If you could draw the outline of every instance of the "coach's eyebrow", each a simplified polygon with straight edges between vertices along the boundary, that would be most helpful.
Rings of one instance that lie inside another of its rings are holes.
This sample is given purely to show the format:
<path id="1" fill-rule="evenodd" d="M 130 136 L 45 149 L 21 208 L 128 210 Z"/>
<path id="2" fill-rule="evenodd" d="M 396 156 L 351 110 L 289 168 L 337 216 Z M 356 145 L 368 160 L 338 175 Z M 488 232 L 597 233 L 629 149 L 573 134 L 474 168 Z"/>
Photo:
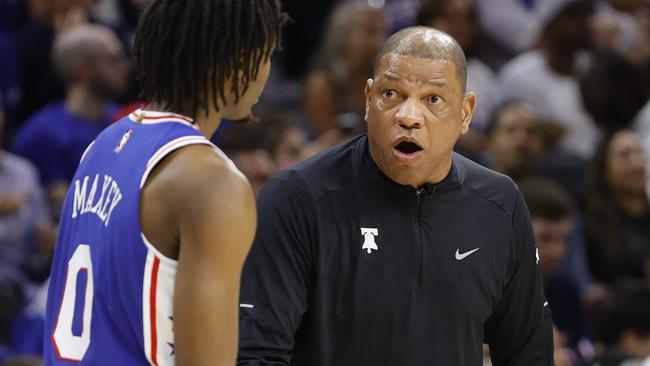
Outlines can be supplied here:
<path id="1" fill-rule="evenodd" d="M 393 81 L 397 82 L 401 80 L 400 79 L 397 75 L 390 73 L 386 72 L 388 73 L 384 73 L 384 78 L 388 80 L 389 81 Z"/>
<path id="2" fill-rule="evenodd" d="M 447 84 L 445 80 L 443 79 L 427 79 L 423 81 L 425 82 L 423 83 L 439 87 L 447 87 Z"/>

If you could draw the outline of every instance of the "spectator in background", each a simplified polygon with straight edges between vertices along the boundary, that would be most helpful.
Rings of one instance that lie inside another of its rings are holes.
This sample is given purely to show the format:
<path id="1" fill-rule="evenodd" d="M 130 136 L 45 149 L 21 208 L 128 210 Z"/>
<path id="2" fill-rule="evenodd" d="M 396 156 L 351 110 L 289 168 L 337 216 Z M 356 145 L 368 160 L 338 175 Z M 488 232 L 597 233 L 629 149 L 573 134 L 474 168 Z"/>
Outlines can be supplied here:
<path id="1" fill-rule="evenodd" d="M 648 101 L 650 90 L 647 76 L 643 69 L 619 54 L 611 52 L 600 52 L 586 71 L 580 75 L 580 89 L 585 107 L 602 131 L 608 134 L 624 128 L 629 128 L 635 118 Z"/>
<path id="2" fill-rule="evenodd" d="M 55 236 L 55 230 L 48 216 L 45 198 L 38 181 L 38 175 L 34 166 L 27 160 L 0 149 L 0 305 L 0 345 L 8 343 L 12 321 L 22 307 L 23 298 L 31 279 L 29 268 L 35 257 L 42 255 L 49 256 L 54 246 Z M 2 108 L 0 108 L 0 136 L 2 133 L 4 122 Z M 49 272 L 49 265 L 46 264 L 39 270 Z"/>
<path id="3" fill-rule="evenodd" d="M 64 87 L 57 77 L 53 66 L 49 61 L 53 43 L 56 35 L 70 28 L 88 21 L 90 10 L 97 0 L 25 0 L 30 18 L 17 33 L 17 39 L 19 50 L 21 97 L 20 107 L 15 122 L 21 123 L 39 109 L 52 101 L 59 100 L 65 95 Z M 10 126 L 12 130 L 18 126 Z"/>
<path id="4" fill-rule="evenodd" d="M 597 47 L 607 50 L 612 50 L 623 55 L 636 63 L 643 63 L 648 61 L 650 57 L 650 15 L 647 2 L 643 0 L 599 0 L 598 5 L 598 11 L 592 24 L 594 35 L 594 41 Z"/>
<path id="5" fill-rule="evenodd" d="M 255 121 L 244 124 L 238 123 L 234 124 L 220 136 L 218 144 L 219 146 L 235 164 L 240 171 L 245 175 L 251 185 L 253 191 L 256 197 L 262 187 L 276 172 L 276 166 L 272 156 L 264 147 L 265 130 L 263 123 Z"/>
<path id="6" fill-rule="evenodd" d="M 497 108 L 494 119 L 488 131 L 488 141 L 486 153 L 482 157 L 482 164 L 500 173 L 507 175 L 517 182 L 526 178 L 534 169 L 543 151 L 543 142 L 538 119 L 533 108 L 529 103 L 520 101 L 510 101 Z"/>
<path id="7" fill-rule="evenodd" d="M 646 178 L 646 160 L 638 135 L 628 130 L 621 130 L 605 139 L 597 150 L 588 176 L 585 219 L 588 241 L 589 258 L 592 272 L 596 280 L 609 283 L 620 278 L 650 279 L 650 209 L 645 192 Z"/>
<path id="8" fill-rule="evenodd" d="M 267 108 L 256 112 L 256 116 L 261 120 L 261 128 L 264 130 L 263 135 L 262 147 L 270 154 L 278 170 L 282 170 L 291 166 L 305 158 L 305 149 L 308 143 L 305 132 L 299 127 L 298 123 L 289 112 L 278 109 Z"/>
<path id="9" fill-rule="evenodd" d="M 560 184 L 576 200 L 582 199 L 584 189 L 582 183 L 584 178 L 585 162 L 573 155 L 555 148 L 557 138 L 554 126 L 550 123 L 541 119 L 534 108 L 530 103 L 519 100 L 513 100 L 504 103 L 496 109 L 491 123 L 487 132 L 487 147 L 484 153 L 478 159 L 483 165 L 508 176 L 519 183 L 529 177 L 544 177 Z"/>
<path id="10" fill-rule="evenodd" d="M 462 48 L 466 56 L 468 64 L 467 77 L 467 90 L 477 93 L 477 104 L 469 132 L 484 134 L 488 127 L 489 122 L 498 101 L 499 95 L 496 75 L 487 65 L 477 58 L 475 52 L 481 35 L 481 31 L 474 0 L 423 0 L 417 14 L 417 25 L 429 26 L 445 32 L 452 36 Z M 465 139 L 472 134 L 463 136 Z M 463 144 L 463 139 L 458 142 Z"/>
<path id="11" fill-rule="evenodd" d="M 560 147 L 581 157 L 587 159 L 591 156 L 599 138 L 599 132 L 592 119 L 584 109 L 576 76 L 576 60 L 580 51 L 591 47 L 589 22 L 592 11 L 591 2 L 584 0 L 549 0 L 541 2 L 540 17 L 542 23 L 541 40 L 541 48 L 521 54 L 503 67 L 500 73 L 502 97 L 504 100 L 523 99 L 534 105 L 540 117 L 554 121 L 564 128 L 565 133 L 560 142 Z"/>
<path id="12" fill-rule="evenodd" d="M 95 25 L 81 25 L 70 29 L 59 36 L 54 45 L 52 58 L 58 72 L 66 85 L 66 96 L 64 101 L 50 104 L 31 117 L 21 129 L 15 139 L 14 148 L 17 153 L 29 159 L 37 166 L 54 212 L 59 212 L 69 184 L 84 151 L 95 138 L 109 123 L 117 108 L 113 101 L 125 90 L 128 80 L 128 64 L 118 39 L 108 28 Z"/>
<path id="13" fill-rule="evenodd" d="M 606 298 L 595 311 L 595 319 L 598 336 L 604 347 L 602 351 L 590 365 L 595 366 L 646 366 L 650 360 L 650 310 L 650 287 L 645 283 L 624 282 L 610 287 Z"/>
<path id="14" fill-rule="evenodd" d="M 575 349 L 580 339 L 585 336 L 585 314 L 582 303 L 580 290 L 577 283 L 577 279 L 562 271 L 563 262 L 566 262 L 568 252 L 574 250 L 573 246 L 579 244 L 570 242 L 575 220 L 575 206 L 570 196 L 563 188 L 553 181 L 541 179 L 530 179 L 521 183 L 519 187 L 530 212 L 535 236 L 535 242 L 538 248 L 539 262 L 544 282 L 544 290 L 552 310 L 553 321 L 558 330 L 567 338 L 570 346 Z"/>
<path id="15" fill-rule="evenodd" d="M 357 126 L 362 129 L 366 104 L 363 88 L 368 78 L 372 77 L 375 57 L 386 37 L 386 23 L 382 10 L 357 1 L 341 4 L 334 10 L 324 30 L 324 37 L 313 69 L 305 80 L 303 100 L 304 109 L 315 130 L 320 133 L 339 127 L 337 117 L 347 112 L 355 113 Z"/>

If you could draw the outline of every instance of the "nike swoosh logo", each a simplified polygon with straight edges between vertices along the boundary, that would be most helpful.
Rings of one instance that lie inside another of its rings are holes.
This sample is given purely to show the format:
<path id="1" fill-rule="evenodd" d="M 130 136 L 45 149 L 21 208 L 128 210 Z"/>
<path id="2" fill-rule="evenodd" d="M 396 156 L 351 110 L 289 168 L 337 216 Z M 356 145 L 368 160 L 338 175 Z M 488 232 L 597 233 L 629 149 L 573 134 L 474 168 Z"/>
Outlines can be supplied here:
<path id="1" fill-rule="evenodd" d="M 455 258 L 460 261 L 461 260 L 472 254 L 480 249 L 481 248 L 477 248 L 461 254 L 458 248 L 455 254 Z"/>

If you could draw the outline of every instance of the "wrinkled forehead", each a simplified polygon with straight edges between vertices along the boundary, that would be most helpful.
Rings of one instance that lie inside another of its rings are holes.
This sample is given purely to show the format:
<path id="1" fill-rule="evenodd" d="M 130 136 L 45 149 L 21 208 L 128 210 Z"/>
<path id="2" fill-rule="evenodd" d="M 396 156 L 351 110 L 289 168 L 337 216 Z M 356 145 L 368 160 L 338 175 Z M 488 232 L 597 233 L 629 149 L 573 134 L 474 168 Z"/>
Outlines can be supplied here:
<path id="1" fill-rule="evenodd" d="M 376 81 L 393 82 L 397 82 L 416 85 L 430 85 L 458 89 L 460 85 L 454 65 L 451 61 L 441 58 L 435 59 L 412 56 L 407 56 L 396 54 L 388 53 L 380 60 L 374 77 Z"/>

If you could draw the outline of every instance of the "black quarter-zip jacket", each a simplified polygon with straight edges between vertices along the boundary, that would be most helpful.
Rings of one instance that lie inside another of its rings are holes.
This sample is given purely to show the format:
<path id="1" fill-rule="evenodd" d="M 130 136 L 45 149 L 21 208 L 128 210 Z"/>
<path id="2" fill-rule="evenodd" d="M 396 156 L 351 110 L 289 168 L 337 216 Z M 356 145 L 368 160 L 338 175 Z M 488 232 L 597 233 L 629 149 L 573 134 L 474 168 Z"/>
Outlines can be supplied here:
<path id="1" fill-rule="evenodd" d="M 545 299 L 528 210 L 515 185 L 509 178 L 484 168 L 454 153 L 451 171 L 443 181 L 416 189 L 393 182 L 380 171 L 369 154 L 367 138 L 365 134 L 275 176 L 263 189 L 258 200 L 258 231 L 243 272 L 240 311 L 240 345 L 238 365 L 355 366 L 482 366 L 482 343 L 489 343 L 494 365 L 552 366 L 552 335 L 550 313 Z"/>

